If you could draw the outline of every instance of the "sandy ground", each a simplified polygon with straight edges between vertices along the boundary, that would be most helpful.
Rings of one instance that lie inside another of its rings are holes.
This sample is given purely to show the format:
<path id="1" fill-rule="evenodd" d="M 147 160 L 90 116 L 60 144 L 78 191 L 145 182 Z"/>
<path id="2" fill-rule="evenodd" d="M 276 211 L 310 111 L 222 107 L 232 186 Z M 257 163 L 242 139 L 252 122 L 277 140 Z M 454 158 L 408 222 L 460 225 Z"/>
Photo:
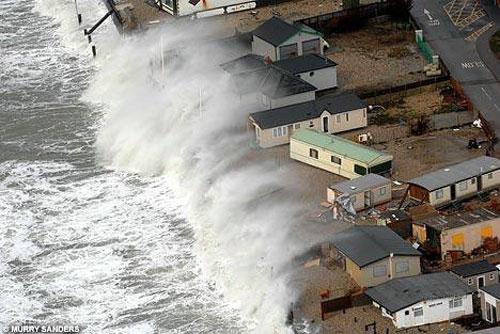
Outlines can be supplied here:
<path id="1" fill-rule="evenodd" d="M 414 117 L 418 115 L 430 115 L 437 112 L 441 107 L 443 98 L 439 91 L 435 90 L 436 91 L 422 92 L 422 93 L 405 97 L 403 103 L 387 108 L 387 112 L 390 116 L 398 118 L 408 119 Z"/>
<path id="2" fill-rule="evenodd" d="M 368 90 L 387 88 L 421 80 L 426 78 L 422 72 L 425 61 L 418 51 L 413 32 L 399 30 L 393 27 L 390 22 L 371 25 L 357 31 L 331 35 L 328 41 L 332 47 L 328 57 L 339 64 L 338 69 L 338 75 L 339 85 L 347 90 L 355 90 L 361 92 Z"/>

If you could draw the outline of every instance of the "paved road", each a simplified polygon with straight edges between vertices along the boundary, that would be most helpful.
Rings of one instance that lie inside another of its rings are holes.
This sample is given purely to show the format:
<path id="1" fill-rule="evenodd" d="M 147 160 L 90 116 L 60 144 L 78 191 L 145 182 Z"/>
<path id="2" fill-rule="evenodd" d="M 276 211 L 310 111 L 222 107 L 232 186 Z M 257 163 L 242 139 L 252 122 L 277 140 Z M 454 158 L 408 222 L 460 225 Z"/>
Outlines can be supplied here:
<path id="1" fill-rule="evenodd" d="M 424 31 L 424 38 L 441 58 L 448 68 L 451 74 L 462 86 L 474 105 L 488 122 L 498 138 L 500 138 L 500 84 L 497 78 L 500 77 L 500 68 L 493 63 L 487 54 L 477 52 L 477 45 L 483 50 L 486 38 L 480 38 L 476 41 L 469 42 L 464 39 L 475 31 L 494 19 L 487 16 L 483 17 L 461 31 L 452 22 L 442 7 L 450 0 L 421 0 L 415 1 L 411 12 L 413 17 Z M 429 12 L 426 16 L 424 9 Z"/>

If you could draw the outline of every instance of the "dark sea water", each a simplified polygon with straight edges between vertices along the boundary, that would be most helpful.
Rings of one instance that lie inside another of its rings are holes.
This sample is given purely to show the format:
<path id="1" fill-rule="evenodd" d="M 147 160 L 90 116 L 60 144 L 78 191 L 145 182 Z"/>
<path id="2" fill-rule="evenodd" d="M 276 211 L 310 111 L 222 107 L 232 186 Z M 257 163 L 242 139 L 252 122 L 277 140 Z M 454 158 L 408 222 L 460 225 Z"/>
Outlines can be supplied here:
<path id="1" fill-rule="evenodd" d="M 98 72 L 86 41 L 77 25 L 73 0 L 39 0 L 33 1 L 1 0 L 0 8 L 0 325 L 5 326 L 25 323 L 77 325 L 89 333 L 241 333 L 245 328 L 238 314 L 215 287 L 212 280 L 202 275 L 199 259 L 194 252 L 195 235 L 183 212 L 181 201 L 172 194 L 167 176 L 148 177 L 107 168 L 97 158 L 95 142 L 106 109 L 83 101 L 81 97 L 91 84 L 93 76 Z M 78 1 L 86 25 L 95 22 L 106 10 L 99 0 Z M 110 21 L 95 35 L 96 44 L 108 38 L 118 38 Z"/>

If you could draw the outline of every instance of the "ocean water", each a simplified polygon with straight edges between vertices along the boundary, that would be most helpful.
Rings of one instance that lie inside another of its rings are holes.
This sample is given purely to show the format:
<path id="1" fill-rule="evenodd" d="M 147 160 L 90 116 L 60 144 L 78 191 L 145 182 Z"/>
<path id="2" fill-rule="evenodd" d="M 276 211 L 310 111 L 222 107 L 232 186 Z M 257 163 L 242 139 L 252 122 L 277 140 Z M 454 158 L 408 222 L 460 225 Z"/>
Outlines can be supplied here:
<path id="1" fill-rule="evenodd" d="M 74 0 L 1 0 L 0 7 L 0 327 L 27 323 L 77 325 L 88 333 L 288 333 L 284 318 L 295 295 L 287 285 L 289 259 L 301 246 L 289 241 L 289 229 L 301 207 L 283 191 L 286 179 L 274 165 L 265 163 L 241 163 L 243 157 L 251 151 L 244 128 L 245 113 L 228 91 L 229 83 L 215 64 L 236 51 L 190 42 L 181 51 L 167 52 L 210 28 L 162 27 L 144 34 L 121 37 L 110 20 L 92 36 L 99 54 L 94 61 L 82 29 L 97 21 L 107 10 L 100 0 L 78 1 L 78 11 L 83 14 L 83 27 L 77 25 Z"/>

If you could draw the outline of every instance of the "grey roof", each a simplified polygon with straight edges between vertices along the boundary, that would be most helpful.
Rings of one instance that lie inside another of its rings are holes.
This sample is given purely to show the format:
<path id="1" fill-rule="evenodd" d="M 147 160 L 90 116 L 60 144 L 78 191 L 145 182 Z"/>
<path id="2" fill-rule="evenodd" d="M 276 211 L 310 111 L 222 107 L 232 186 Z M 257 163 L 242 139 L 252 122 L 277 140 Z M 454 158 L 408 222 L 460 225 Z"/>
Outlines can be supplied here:
<path id="1" fill-rule="evenodd" d="M 294 57 L 278 61 L 272 64 L 290 72 L 295 75 L 301 73 L 313 71 L 329 67 L 335 67 L 337 64 L 328 58 L 318 54 L 309 54 L 295 57 Z"/>
<path id="2" fill-rule="evenodd" d="M 257 112 L 250 115 L 257 125 L 262 129 L 268 129 L 273 127 L 286 125 L 313 119 L 319 117 L 323 111 L 327 111 L 331 114 L 335 114 L 362 108 L 367 105 L 353 93 L 344 93 L 340 95 L 329 95 L 323 96 L 313 101 L 306 102 L 278 108 Z"/>
<path id="3" fill-rule="evenodd" d="M 495 266 L 491 264 L 486 260 L 482 260 L 477 262 L 465 264 L 451 268 L 451 272 L 452 272 L 462 277 L 468 277 L 499 270 Z"/>
<path id="4" fill-rule="evenodd" d="M 354 262 L 355 262 L 360 268 L 387 257 L 391 254 L 407 256 L 420 256 L 421 254 L 389 228 L 385 226 L 364 226 L 356 225 L 343 232 L 336 234 L 332 240 L 332 244 L 342 253 Z"/>
<path id="5" fill-rule="evenodd" d="M 499 218 L 498 214 L 485 208 L 479 208 L 472 211 L 463 211 L 452 214 L 445 216 L 440 215 L 415 221 L 414 224 L 423 225 L 429 226 L 436 230 L 440 231 L 463 227 L 467 225 L 472 225 L 490 220 Z"/>
<path id="6" fill-rule="evenodd" d="M 438 272 L 429 274 L 394 279 L 381 284 L 375 287 L 367 289 L 366 294 L 374 301 L 392 313 L 420 302 L 450 297 L 458 297 L 473 293 L 473 289 L 467 286 L 464 282 L 454 275 L 448 272 Z"/>
<path id="7" fill-rule="evenodd" d="M 272 98 L 277 98 L 306 92 L 315 91 L 317 88 L 305 81 L 289 72 L 282 69 L 271 64 L 265 64 L 263 57 L 250 54 L 220 65 L 223 69 L 231 75 L 231 79 L 235 90 L 241 95 L 254 92 L 260 92 Z"/>
<path id="8" fill-rule="evenodd" d="M 408 183 L 419 186 L 429 191 L 433 191 L 458 182 L 496 170 L 500 168 L 500 160 L 492 157 L 482 156 L 458 164 L 437 170 L 410 180 Z"/>
<path id="9" fill-rule="evenodd" d="M 345 181 L 340 183 L 332 184 L 329 188 L 337 191 L 343 194 L 347 194 L 351 195 L 366 191 L 383 185 L 390 184 L 391 180 L 377 174 L 371 173 L 351 180 Z"/>
<path id="10" fill-rule="evenodd" d="M 264 68 L 268 66 L 265 62 L 263 57 L 258 55 L 252 54 L 248 54 L 228 62 L 220 65 L 225 71 L 231 74 L 239 74 L 245 72 L 258 70 Z"/>
<path id="11" fill-rule="evenodd" d="M 497 283 L 495 284 L 481 287 L 480 289 L 494 297 L 498 299 L 500 299 L 500 283 Z"/>
<path id="12" fill-rule="evenodd" d="M 314 33 L 320 34 L 308 27 L 299 23 L 291 24 L 275 16 L 268 20 L 258 27 L 253 31 L 253 35 L 257 36 L 262 39 L 274 46 L 278 46 L 287 40 L 292 37 L 300 31 L 308 30 L 309 32 Z"/>

